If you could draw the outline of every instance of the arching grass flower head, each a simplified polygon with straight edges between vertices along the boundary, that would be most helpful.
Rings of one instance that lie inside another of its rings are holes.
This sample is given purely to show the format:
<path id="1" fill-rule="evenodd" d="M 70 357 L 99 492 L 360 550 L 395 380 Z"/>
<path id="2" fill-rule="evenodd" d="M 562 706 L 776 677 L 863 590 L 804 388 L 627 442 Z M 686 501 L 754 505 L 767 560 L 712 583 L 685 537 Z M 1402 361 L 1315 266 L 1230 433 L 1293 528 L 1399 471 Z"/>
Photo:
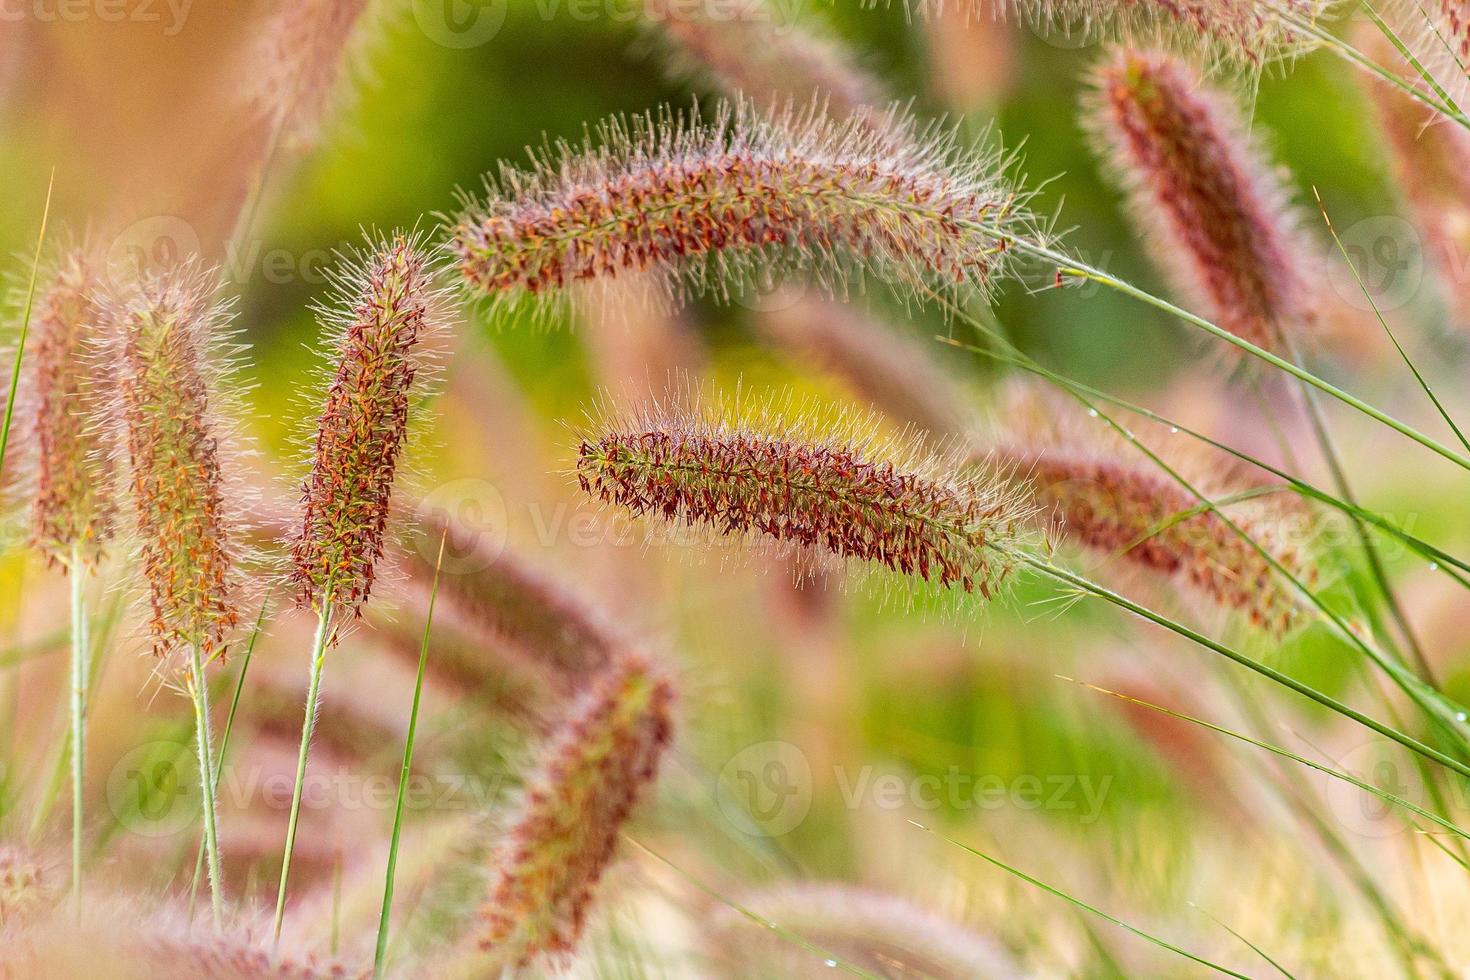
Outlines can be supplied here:
<path id="1" fill-rule="evenodd" d="M 583 491 L 600 501 L 677 524 L 699 527 L 752 544 L 764 543 L 876 566 L 936 587 L 992 598 L 1015 566 L 1025 508 L 986 475 L 960 475 L 958 462 L 875 435 L 870 422 L 856 422 L 823 431 L 792 405 L 773 403 L 750 413 L 697 403 L 660 405 L 627 419 L 612 418 L 595 425 L 582 437 L 575 471 Z"/>
<path id="2" fill-rule="evenodd" d="M 870 276 L 915 296 L 966 285 L 985 291 L 1010 272 L 1010 239 L 1044 237 L 1039 221 L 1027 210 L 1026 197 L 1004 180 L 1005 163 L 993 153 L 958 153 L 953 137 L 895 117 L 882 136 L 859 122 L 833 122 L 814 109 L 767 118 L 748 104 L 720 106 L 711 120 L 665 114 L 607 121 L 578 148 L 561 143 L 526 170 L 507 166 L 488 184 L 485 200 L 470 202 L 450 228 L 451 248 L 465 281 L 479 294 L 502 305 L 565 292 L 573 285 L 651 271 L 662 276 L 670 303 L 695 293 L 725 297 L 749 285 L 800 275 L 834 293 Z"/>

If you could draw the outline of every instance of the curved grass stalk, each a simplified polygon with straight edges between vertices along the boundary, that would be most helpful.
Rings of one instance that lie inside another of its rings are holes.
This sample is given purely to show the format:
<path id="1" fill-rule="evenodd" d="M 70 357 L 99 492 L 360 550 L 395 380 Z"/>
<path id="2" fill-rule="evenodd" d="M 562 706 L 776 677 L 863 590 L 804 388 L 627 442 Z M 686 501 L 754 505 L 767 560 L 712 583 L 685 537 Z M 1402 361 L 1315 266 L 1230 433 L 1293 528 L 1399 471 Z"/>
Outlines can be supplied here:
<path id="1" fill-rule="evenodd" d="M 977 355 L 988 357 L 1032 373 L 1061 387 L 1111 405 L 1150 421 L 1163 425 L 1252 465 L 1284 481 L 1284 486 L 1261 488 L 1261 491 L 1289 491 L 1364 521 L 1386 536 L 1409 548 L 1466 589 L 1470 591 L 1470 563 L 1406 531 L 1379 514 L 1348 502 L 1270 463 L 1135 403 L 1050 371 L 1022 355 L 1008 354 L 976 347 L 947 337 L 937 337 L 939 341 Z M 1210 510 L 1209 506 L 1201 505 L 1180 517 Z M 1220 502 L 1231 502 L 1234 498 L 1226 498 Z"/>
<path id="2" fill-rule="evenodd" d="M 926 825 L 910 819 L 909 823 L 913 826 L 967 852 L 991 864 L 1031 885 L 1068 902 L 1080 909 L 1102 918 L 1136 935 L 1154 945 L 1226 975 L 1241 980 L 1250 980 L 1249 975 L 1238 972 L 1200 956 L 1142 930 L 1053 886 L 1047 884 L 992 856 L 952 838 Z"/>
<path id="3" fill-rule="evenodd" d="M 290 866 L 296 837 L 307 768 L 309 751 L 319 703 L 321 677 L 328 644 L 333 613 L 332 585 L 329 580 L 323 593 L 312 650 L 308 690 L 296 773 L 289 815 L 273 923 L 273 943 L 278 946 L 283 924 Z"/>
<path id="4" fill-rule="evenodd" d="M 3 467 L 14 414 L 20 375 L 32 313 L 41 258 L 50 211 L 55 173 L 53 167 L 49 181 L 29 277 L 25 306 L 15 352 L 4 411 L 3 422 L 0 426 L 0 474 L 3 474 Z"/>
<path id="5" fill-rule="evenodd" d="M 1203 914 L 1248 947 L 1288 980 L 1296 980 L 1295 976 L 1291 973 L 1274 958 L 1267 953 L 1258 945 L 1233 928 L 1218 917 L 1193 902 L 1187 902 L 1190 906 Z"/>
<path id="6" fill-rule="evenodd" d="M 734 911 L 754 924 L 811 953 L 825 962 L 828 967 L 871 980 L 882 980 L 859 965 L 844 960 L 769 919 L 727 898 L 687 871 L 639 841 L 624 834 L 624 839 L 637 848 L 665 865 L 700 891 Z"/>
<path id="7" fill-rule="evenodd" d="M 1240 741 L 1354 786 L 1392 805 L 1406 810 L 1470 842 L 1470 833 L 1448 820 L 1421 807 L 1409 800 L 1379 788 L 1346 772 L 1313 761 L 1283 748 L 1187 714 L 1098 685 L 1068 677 L 1061 677 L 1098 693 L 1110 696 L 1137 706 L 1147 708 L 1173 718 Z"/>
<path id="8" fill-rule="evenodd" d="M 193 701 L 195 716 L 195 738 L 198 757 L 203 815 L 204 841 L 207 855 L 213 920 L 216 931 L 223 925 L 222 880 L 218 843 L 216 798 L 217 772 L 213 755 L 207 684 L 200 644 L 191 644 L 191 657 L 188 684 Z"/>
<path id="9" fill-rule="evenodd" d="M 1443 753 L 1260 661 L 1254 659 L 1101 585 L 1039 557 L 1016 551 L 1013 556 L 1019 563 L 1046 577 L 1108 602 L 1229 659 L 1395 742 L 1464 776 L 1470 777 L 1470 766 Z"/>
<path id="10" fill-rule="evenodd" d="M 955 310 L 956 314 L 978 331 L 1010 349 L 1015 357 L 1035 365 L 1030 369 L 1057 384 L 1148 458 L 1151 462 L 1214 513 L 1228 528 L 1256 551 L 1276 573 L 1282 575 L 1332 626 L 1341 637 L 1371 660 L 1393 680 L 1465 753 L 1470 754 L 1470 734 L 1465 729 L 1464 711 L 1397 661 L 1366 641 L 1318 596 L 1264 547 L 1215 506 L 1213 502 L 1109 415 L 1100 411 L 1068 381 L 1041 367 L 962 310 Z"/>
<path id="11" fill-rule="evenodd" d="M 1457 124 L 1470 129 L 1470 120 L 1392 30 L 1382 19 L 1369 3 L 1363 3 L 1362 8 L 1374 23 L 1429 86 L 1433 94 L 1426 93 L 1405 79 L 1374 61 L 1355 47 L 1317 24 L 1279 10 L 1274 12 L 1279 19 L 1293 28 L 1311 36 L 1325 48 L 1349 64 L 1386 83 Z"/>
<path id="12" fill-rule="evenodd" d="M 1216 337 L 1302 381 L 1398 432 L 1464 469 L 1470 470 L 1470 458 L 1415 428 L 1404 423 L 1301 367 L 1227 331 L 1204 318 L 1083 261 L 1043 244 L 1028 241 L 987 222 L 974 222 L 956 218 L 955 223 L 962 225 L 976 225 L 979 229 L 996 237 L 1005 245 L 1030 256 L 1057 265 L 1057 276 L 1093 282 L 1131 297 L 1172 315 Z"/>

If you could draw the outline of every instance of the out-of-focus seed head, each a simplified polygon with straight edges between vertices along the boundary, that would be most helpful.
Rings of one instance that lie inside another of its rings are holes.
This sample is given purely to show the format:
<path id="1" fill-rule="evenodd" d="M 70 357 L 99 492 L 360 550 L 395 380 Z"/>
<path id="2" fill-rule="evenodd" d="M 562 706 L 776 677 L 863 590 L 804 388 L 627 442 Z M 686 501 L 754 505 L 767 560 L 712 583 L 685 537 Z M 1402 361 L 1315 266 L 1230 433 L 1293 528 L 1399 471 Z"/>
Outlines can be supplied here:
<path id="1" fill-rule="evenodd" d="M 659 761 L 672 736 L 674 688 L 658 667 L 639 655 L 621 654 L 587 687 L 550 741 L 529 780 L 514 824 L 499 854 L 482 919 L 481 945 L 501 964 L 523 967 L 535 961 L 554 961 L 573 953 L 588 917 L 596 887 L 613 858 L 618 837 L 638 801 L 655 779 Z"/>
<path id="2" fill-rule="evenodd" d="M 739 907 L 857 968 L 880 976 L 921 977 L 943 980 L 1020 978 L 1025 973 L 998 943 L 903 898 L 845 884 L 801 884 L 780 885 L 737 897 Z M 809 974 L 821 957 L 766 929 L 755 928 L 748 919 L 721 908 L 708 922 L 708 933 L 724 976 L 800 976 Z"/>
<path id="3" fill-rule="evenodd" d="M 1273 569 L 1269 561 L 1172 477 L 1096 419 L 1077 420 L 1079 407 L 1022 385 L 1011 391 L 1001 413 L 997 455 L 1063 536 L 1097 556 L 1167 579 L 1206 606 L 1239 613 L 1252 627 L 1279 637 L 1308 622 L 1312 613 L 1289 582 Z M 1316 581 L 1317 569 L 1311 554 L 1317 523 L 1292 494 L 1263 495 L 1220 507 L 1231 521 L 1257 541 L 1288 571 L 1309 585 Z M 1206 456 L 1178 444 L 1134 434 L 1212 501 L 1262 485 L 1215 455 Z"/>
<path id="4" fill-rule="evenodd" d="M 108 295 L 109 331 L 105 349 L 113 374 L 113 420 L 120 429 L 127 473 L 126 488 L 152 611 L 150 627 L 156 654 L 197 643 L 206 652 L 216 650 L 239 620 L 242 584 L 238 559 L 244 490 L 235 473 L 226 474 L 220 460 L 237 436 L 226 423 L 220 403 L 230 401 L 226 333 L 230 317 L 228 306 L 216 302 L 217 276 L 192 259 L 170 268 L 143 272 Z"/>
<path id="5" fill-rule="evenodd" d="M 972 401 L 968 393 L 929 356 L 925 347 L 850 305 L 815 297 L 793 295 L 780 297 L 757 320 L 763 333 L 786 349 L 843 379 L 863 402 L 873 404 L 893 419 L 914 426 L 935 438 L 963 440 L 973 431 L 964 407 Z"/>
<path id="6" fill-rule="evenodd" d="M 771 402 L 751 413 L 697 402 L 692 405 L 670 404 L 599 424 L 582 437 L 576 469 L 582 490 L 598 500 L 673 523 L 705 528 L 752 545 L 763 543 L 880 566 L 937 588 L 993 597 L 1015 565 L 1025 508 L 986 475 L 958 475 L 959 463 L 876 435 L 870 420 L 823 429 L 794 405 Z"/>
<path id="7" fill-rule="evenodd" d="M 1268 349 L 1282 349 L 1282 336 L 1300 333 L 1313 317 L 1308 264 L 1315 253 L 1303 237 L 1285 188 L 1235 108 L 1220 94 L 1206 89 L 1199 74 L 1181 60 L 1162 52 L 1124 48 L 1113 51 L 1093 74 L 1085 119 L 1095 134 L 1102 153 L 1129 197 L 1136 223 L 1147 236 L 1157 261 L 1200 313 L 1241 338 Z"/>
<path id="8" fill-rule="evenodd" d="M 482 535 L 438 513 L 424 521 L 416 545 L 406 548 L 402 560 L 408 582 L 426 600 L 436 576 L 437 545 L 443 536 L 447 555 L 468 571 L 441 570 L 433 620 L 473 639 L 480 646 L 500 651 L 514 658 L 519 666 L 560 690 L 579 688 L 586 678 L 605 668 L 617 651 L 627 645 L 627 639 L 604 610 L 508 548 L 491 546 Z"/>
<path id="9" fill-rule="evenodd" d="M 748 98 L 768 113 L 779 114 L 788 104 L 824 103 L 835 118 L 876 117 L 876 109 L 892 102 L 880 83 L 865 71 L 835 38 L 820 35 L 763 0 L 748 0 L 718 12 L 704 4 L 692 4 L 671 0 L 648 0 L 643 5 L 643 18 L 670 50 L 669 63 L 678 77 L 704 80 L 709 87 L 732 98 Z"/>
<path id="10" fill-rule="evenodd" d="M 291 583 L 299 604 L 319 607 L 329 591 L 333 607 L 355 616 L 370 596 L 388 525 L 392 498 L 415 402 L 422 396 L 432 362 L 432 338 L 440 328 L 441 295 L 434 283 L 434 269 L 429 252 L 415 236 L 395 234 L 366 251 L 347 258 L 333 275 L 335 294 L 317 310 L 325 326 L 335 331 L 331 375 L 314 434 L 311 469 L 302 486 L 303 516 L 292 546 Z"/>
<path id="11" fill-rule="evenodd" d="M 279 138 L 293 146 L 308 147 L 319 138 L 324 121 L 338 95 L 339 79 L 346 69 L 351 41 L 373 0 L 283 0 L 259 25 L 242 67 L 247 93 L 258 110 L 278 128 Z"/>
<path id="12" fill-rule="evenodd" d="M 911 122 L 896 116 L 879 132 L 858 122 L 834 123 L 814 109 L 768 119 L 746 103 L 719 108 L 712 122 L 663 114 L 607 122 L 577 150 L 564 142 L 528 171 L 503 166 L 498 180 L 487 180 L 487 199 L 469 204 L 450 229 L 451 247 L 466 282 L 493 302 L 512 304 L 542 295 L 566 296 L 568 286 L 646 272 L 660 273 L 671 304 L 692 293 L 726 297 L 751 285 L 801 273 L 833 293 L 869 275 L 917 296 L 966 284 L 985 290 L 1011 268 L 1009 240 L 1046 238 L 1023 196 L 1003 179 L 1008 163 L 991 153 L 958 153 L 953 137 L 937 131 L 916 132 Z"/>
<path id="13" fill-rule="evenodd" d="M 85 563 L 95 562 L 113 534 L 117 510 L 114 462 L 105 444 L 101 413 L 102 382 L 96 348 L 101 338 L 103 313 L 95 296 L 99 284 L 96 258 L 87 246 L 71 246 L 62 250 L 48 285 L 37 301 L 33 323 L 34 340 L 27 357 L 28 392 L 35 467 L 31 541 L 51 564 L 68 565 L 76 548 Z"/>

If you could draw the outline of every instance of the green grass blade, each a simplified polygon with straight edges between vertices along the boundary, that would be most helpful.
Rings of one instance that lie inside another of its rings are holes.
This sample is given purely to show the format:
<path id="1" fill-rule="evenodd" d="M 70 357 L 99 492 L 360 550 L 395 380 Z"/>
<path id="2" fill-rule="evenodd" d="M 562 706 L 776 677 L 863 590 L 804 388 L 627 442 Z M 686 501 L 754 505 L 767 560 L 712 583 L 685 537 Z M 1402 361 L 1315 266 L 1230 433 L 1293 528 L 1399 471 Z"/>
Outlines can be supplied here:
<path id="1" fill-rule="evenodd" d="M 378 928 L 374 959 L 374 978 L 381 978 L 386 965 L 386 952 L 405 802 L 410 775 L 428 653 L 431 627 L 436 601 L 447 535 L 447 530 L 441 537 L 427 608 L 398 788 L 386 869 L 384 893 Z"/>
<path id="2" fill-rule="evenodd" d="M 1056 675 L 1061 679 L 1070 681 L 1091 690 L 1123 701 L 1240 741 L 1354 786 L 1390 804 L 1415 814 L 1466 840 L 1470 840 L 1470 833 L 1444 818 L 1404 798 L 1383 790 L 1346 772 L 1319 763 L 1286 749 L 1184 713 L 1119 692 L 1062 675 Z"/>
<path id="3" fill-rule="evenodd" d="M 318 624 L 312 647 L 308 689 L 294 786 L 283 853 L 273 925 L 273 944 L 278 945 L 283 925 L 291 862 L 298 825 L 312 736 L 319 707 L 320 684 L 327 650 L 330 643 L 330 630 L 333 614 L 331 583 L 329 579 L 321 600 Z"/>
<path id="4" fill-rule="evenodd" d="M 47 191 L 31 269 L 25 307 L 17 342 L 2 425 L 0 425 L 0 475 L 3 475 L 4 463 L 13 417 L 24 353 L 29 330 L 40 264 L 51 207 L 55 173 L 54 167 L 48 181 Z"/>
<path id="5" fill-rule="evenodd" d="M 1289 980 L 1296 980 L 1295 976 L 1260 947 L 1213 914 L 1194 903 L 1190 901 L 1189 905 L 1205 915 L 1257 954 L 1276 970 Z"/>
<path id="6" fill-rule="evenodd" d="M 625 834 L 623 839 L 663 864 L 705 894 L 758 926 L 822 959 L 828 967 L 871 980 L 882 980 L 858 965 L 846 961 L 795 933 L 722 895 L 711 887 L 651 848 Z"/>
<path id="7" fill-rule="evenodd" d="M 911 825 L 997 867 L 1039 889 L 1070 903 L 1074 906 L 1108 921 L 1159 947 L 1228 976 L 1246 980 L 1251 980 L 1249 975 L 1237 972 L 1144 931 L 1088 903 L 1035 878 L 992 856 L 952 838 L 930 827 L 910 819 Z"/>
<path id="8" fill-rule="evenodd" d="M 1013 556 L 1020 563 L 1045 576 L 1110 603 L 1167 629 L 1203 647 L 1219 654 L 1393 741 L 1466 777 L 1470 777 L 1470 766 L 1443 753 L 1260 661 L 1256 660 L 1101 585 L 1037 557 L 1017 552 Z"/>
<path id="9" fill-rule="evenodd" d="M 1405 350 L 1394 332 L 1386 320 L 1337 233 L 1319 193 L 1314 185 L 1313 193 L 1324 222 L 1332 239 L 1364 297 L 1369 303 L 1378 322 L 1422 390 L 1465 449 L 1470 452 L 1470 442 L 1448 412 L 1412 359 Z"/>
<path id="10" fill-rule="evenodd" d="M 1036 375 L 1070 392 L 1112 405 L 1146 420 L 1163 425 L 1283 480 L 1292 491 L 1347 515 L 1359 518 L 1381 532 L 1408 547 L 1465 588 L 1470 589 L 1470 563 L 1404 530 L 1379 514 L 1348 502 L 1268 462 L 1145 407 L 1052 371 L 1024 356 L 985 349 L 948 337 L 939 336 L 936 340 L 967 352 L 999 361 Z"/>

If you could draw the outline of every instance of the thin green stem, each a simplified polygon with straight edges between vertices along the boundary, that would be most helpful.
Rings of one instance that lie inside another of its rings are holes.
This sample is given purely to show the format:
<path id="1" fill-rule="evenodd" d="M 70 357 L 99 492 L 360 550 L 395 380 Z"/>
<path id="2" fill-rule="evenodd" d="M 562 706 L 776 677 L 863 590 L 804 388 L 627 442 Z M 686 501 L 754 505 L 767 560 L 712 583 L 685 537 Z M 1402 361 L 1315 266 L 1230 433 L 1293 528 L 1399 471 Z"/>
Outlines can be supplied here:
<path id="1" fill-rule="evenodd" d="M 333 608 L 330 585 L 324 592 L 320 607 L 318 624 L 312 648 L 309 682 L 295 781 L 289 815 L 273 925 L 273 942 L 278 945 L 283 924 L 290 868 L 298 824 L 308 762 L 309 751 L 317 713 L 321 678 L 327 647 Z"/>
<path id="2" fill-rule="evenodd" d="M 51 205 L 55 174 L 54 167 L 50 176 L 30 274 L 25 306 L 15 351 L 2 425 L 0 425 L 0 474 L 2 474 L 9 436 L 12 425 L 22 363 L 33 309 L 33 305 L 41 258 Z"/>
<path id="3" fill-rule="evenodd" d="M 1364 3 L 1363 8 L 1386 36 L 1421 75 L 1434 91 L 1433 95 L 1428 94 L 1365 55 L 1355 47 L 1311 21 L 1278 11 L 1277 16 L 1285 23 L 1311 36 L 1334 54 L 1355 67 L 1391 86 L 1411 98 L 1460 125 L 1470 128 L 1470 122 L 1448 94 L 1434 80 L 1391 29 L 1380 18 L 1370 5 Z"/>
<path id="4" fill-rule="evenodd" d="M 82 867 L 82 838 L 84 818 L 84 801 L 85 735 L 89 674 L 88 663 L 89 655 L 85 606 L 85 569 L 80 542 L 73 545 L 69 570 L 70 585 L 71 633 L 70 683 L 72 827 L 72 898 L 77 914 L 81 909 Z"/>
<path id="5" fill-rule="evenodd" d="M 217 774 L 212 751 L 212 740 L 207 682 L 205 676 L 203 658 L 199 643 L 191 645 L 190 675 L 189 684 L 193 698 L 195 717 L 195 737 L 199 764 L 204 836 L 208 865 L 214 927 L 218 930 L 223 926 L 222 878 L 217 831 L 217 817 L 216 796 Z"/>
<path id="6" fill-rule="evenodd" d="M 923 831 L 931 834 L 983 860 L 1031 885 L 1128 931 L 1154 945 L 1226 975 L 1244 980 L 1250 980 L 1249 976 L 1221 965 L 1144 931 L 1108 913 L 987 854 L 947 836 L 931 827 L 910 819 L 909 824 Z"/>
<path id="7" fill-rule="evenodd" d="M 243 655 L 232 698 L 216 759 L 214 785 L 217 795 L 220 780 L 247 674 L 253 655 L 256 642 L 261 632 L 269 603 L 268 599 L 262 606 Z M 191 883 L 188 907 L 190 919 L 192 923 L 198 888 L 203 874 L 206 857 L 206 841 L 201 839 L 196 856 L 196 862 Z"/>
<path id="8" fill-rule="evenodd" d="M 1044 245 L 1012 235 L 996 225 L 982 222 L 959 221 L 963 225 L 988 232 L 1019 252 L 1056 264 L 1059 274 L 1105 286 L 1179 318 L 1297 378 L 1407 437 L 1466 470 L 1470 470 L 1470 456 L 1464 455 L 1289 361 L 1236 335 L 1195 314 L 1078 259 Z"/>
<path id="9" fill-rule="evenodd" d="M 1470 841 L 1470 833 L 1448 820 L 1404 798 L 1377 787 L 1348 773 L 1314 761 L 1284 748 L 1190 715 L 1141 699 L 1091 683 L 1063 677 L 1091 690 L 1237 740 L 1347 783 L 1393 805 L 1409 811 L 1441 827 L 1460 838 Z"/>
<path id="10" fill-rule="evenodd" d="M 1310 589 L 1270 551 L 1242 528 L 1178 472 L 1109 415 L 1098 410 L 1073 384 L 1037 365 L 1019 351 L 1011 348 L 1018 359 L 1032 364 L 1031 369 L 1052 381 L 1100 418 L 1116 433 L 1204 506 L 1234 534 L 1250 547 L 1330 624 L 1336 633 L 1375 663 L 1465 751 L 1470 754 L 1470 743 L 1459 715 L 1459 708 L 1393 658 L 1388 656 L 1360 636 L 1315 592 Z M 982 324 L 958 311 L 978 332 L 994 337 Z"/>
<path id="11" fill-rule="evenodd" d="M 1272 667 L 1237 651 L 1101 585 L 1028 553 L 1018 551 L 1012 555 L 1021 563 L 1045 576 L 1102 599 L 1244 666 L 1333 711 L 1393 741 L 1466 777 L 1470 777 L 1469 766 L 1403 733 L 1392 728 Z"/>
<path id="12" fill-rule="evenodd" d="M 380 915 L 374 961 L 374 978 L 381 978 L 386 965 L 386 952 L 405 801 L 409 782 L 429 646 L 430 632 L 436 601 L 443 555 L 448 531 L 442 536 L 428 603 L 399 781 L 385 879 L 384 895 Z"/>
<path id="13" fill-rule="evenodd" d="M 1021 354 L 988 350 L 940 336 L 939 341 L 972 353 L 992 358 L 1034 374 L 1072 393 L 1112 405 L 1139 417 L 1165 426 L 1249 464 L 1284 481 L 1284 488 L 1350 516 L 1356 517 L 1430 561 L 1465 588 L 1470 589 L 1470 581 L 1455 571 L 1470 574 L 1470 563 L 1404 530 L 1375 512 L 1353 505 L 1310 483 L 1268 462 L 1145 407 L 1049 370 Z"/>

